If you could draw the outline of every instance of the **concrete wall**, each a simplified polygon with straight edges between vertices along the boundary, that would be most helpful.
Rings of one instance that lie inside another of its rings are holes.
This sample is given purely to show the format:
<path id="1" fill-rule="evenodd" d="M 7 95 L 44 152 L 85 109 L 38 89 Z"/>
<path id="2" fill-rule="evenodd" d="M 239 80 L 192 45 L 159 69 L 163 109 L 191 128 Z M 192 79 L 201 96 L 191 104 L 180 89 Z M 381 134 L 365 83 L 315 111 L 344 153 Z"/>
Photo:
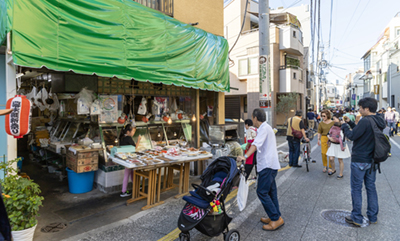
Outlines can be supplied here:
<path id="1" fill-rule="evenodd" d="M 174 18 L 175 18 L 185 23 L 200 23 L 196 27 L 204 30 L 219 36 L 223 36 L 224 32 L 223 25 L 224 27 L 223 0 L 174 0 Z"/>

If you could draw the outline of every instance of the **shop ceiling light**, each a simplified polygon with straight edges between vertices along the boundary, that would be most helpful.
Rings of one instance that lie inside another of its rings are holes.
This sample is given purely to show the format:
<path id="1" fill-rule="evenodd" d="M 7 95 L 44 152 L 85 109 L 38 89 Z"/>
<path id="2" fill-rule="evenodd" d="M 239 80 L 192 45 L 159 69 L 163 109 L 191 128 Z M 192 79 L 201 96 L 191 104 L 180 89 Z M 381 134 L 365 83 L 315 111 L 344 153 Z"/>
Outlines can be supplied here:
<path id="1" fill-rule="evenodd" d="M 193 122 L 197 120 L 196 119 L 195 115 L 193 115 L 192 120 Z"/>

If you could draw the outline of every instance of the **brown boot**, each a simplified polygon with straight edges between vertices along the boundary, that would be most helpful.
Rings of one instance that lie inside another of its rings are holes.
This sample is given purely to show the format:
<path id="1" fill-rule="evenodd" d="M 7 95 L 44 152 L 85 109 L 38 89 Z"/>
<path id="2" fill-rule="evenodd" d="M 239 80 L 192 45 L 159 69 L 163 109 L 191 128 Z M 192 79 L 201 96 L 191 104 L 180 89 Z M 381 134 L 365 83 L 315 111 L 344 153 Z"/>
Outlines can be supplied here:
<path id="1" fill-rule="evenodd" d="M 271 221 L 271 219 L 269 218 L 261 218 L 261 222 L 265 224 L 269 224 Z"/>
<path id="2" fill-rule="evenodd" d="M 270 231 L 274 231 L 278 229 L 282 226 L 284 225 L 284 221 L 281 217 L 276 221 L 272 221 L 268 224 L 267 225 L 263 225 L 263 230 Z"/>

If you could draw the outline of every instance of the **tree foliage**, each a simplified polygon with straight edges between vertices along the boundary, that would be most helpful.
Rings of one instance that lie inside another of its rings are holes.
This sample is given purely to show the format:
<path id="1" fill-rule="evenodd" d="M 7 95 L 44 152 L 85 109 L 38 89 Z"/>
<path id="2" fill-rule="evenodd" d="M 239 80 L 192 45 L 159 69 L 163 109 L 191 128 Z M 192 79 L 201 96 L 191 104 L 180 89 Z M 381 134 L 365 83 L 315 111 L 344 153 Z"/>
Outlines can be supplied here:
<path id="1" fill-rule="evenodd" d="M 0 164 L 0 169 L 2 169 L 6 175 L 3 180 L 0 180 L 0 183 L 2 187 L 2 194 L 7 213 L 9 217 L 10 222 L 13 232 L 30 228 L 37 224 L 36 218 L 38 215 L 39 208 L 42 204 L 43 197 L 39 195 L 41 191 L 38 184 L 27 178 L 23 178 L 17 175 L 13 175 L 12 173 L 17 173 L 13 167 L 12 169 L 12 164 L 19 161 L 19 158 L 15 160 Z"/>
<path id="2" fill-rule="evenodd" d="M 294 109 L 295 110 L 297 106 L 297 98 L 298 94 L 296 93 L 287 93 L 289 94 L 284 94 L 279 96 L 278 98 L 279 100 L 276 106 L 275 111 L 278 113 L 283 113 L 285 117 L 285 120 L 284 125 L 286 125 L 287 120 L 289 116 L 290 111 Z"/>

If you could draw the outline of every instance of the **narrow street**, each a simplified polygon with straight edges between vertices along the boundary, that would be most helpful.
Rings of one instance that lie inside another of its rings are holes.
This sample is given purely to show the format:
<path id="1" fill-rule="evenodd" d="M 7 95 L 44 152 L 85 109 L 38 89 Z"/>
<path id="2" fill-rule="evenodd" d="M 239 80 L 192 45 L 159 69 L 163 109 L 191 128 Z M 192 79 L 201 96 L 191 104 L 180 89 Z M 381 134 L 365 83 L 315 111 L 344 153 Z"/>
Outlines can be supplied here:
<path id="1" fill-rule="evenodd" d="M 378 192 L 380 209 L 378 220 L 378 224 L 362 228 L 344 226 L 325 220 L 320 213 L 326 210 L 344 210 L 351 211 L 350 185 L 349 180 L 350 172 L 349 167 L 350 159 L 345 160 L 344 178 L 340 180 L 335 179 L 337 174 L 330 176 L 322 172 L 320 148 L 316 146 L 316 138 L 312 141 L 313 151 L 312 156 L 318 163 L 310 163 L 310 172 L 306 172 L 305 166 L 299 169 L 290 168 L 279 171 L 277 179 L 280 207 L 285 224 L 282 228 L 274 232 L 263 231 L 260 219 L 265 213 L 256 195 L 254 184 L 250 186 L 247 206 L 243 212 L 239 212 L 234 197 L 228 203 L 229 212 L 234 219 L 228 227 L 238 229 L 242 240 L 372 240 L 397 240 L 398 235 L 397 228 L 397 221 L 400 214 L 400 186 L 394 185 L 400 181 L 399 173 L 400 136 L 394 136 L 392 144 L 392 157 L 382 164 L 382 173 L 377 175 L 376 183 Z M 171 198 L 165 204 L 150 210 L 141 212 L 126 219 L 65 240 L 171 240 L 177 240 L 179 233 L 177 229 L 177 219 L 185 201 Z M 191 240 L 223 240 L 222 235 L 215 238 L 206 237 L 194 229 L 191 233 Z M 364 215 L 366 211 L 366 198 L 364 193 L 363 205 Z M 287 151 L 287 146 L 282 146 L 279 150 Z"/>

